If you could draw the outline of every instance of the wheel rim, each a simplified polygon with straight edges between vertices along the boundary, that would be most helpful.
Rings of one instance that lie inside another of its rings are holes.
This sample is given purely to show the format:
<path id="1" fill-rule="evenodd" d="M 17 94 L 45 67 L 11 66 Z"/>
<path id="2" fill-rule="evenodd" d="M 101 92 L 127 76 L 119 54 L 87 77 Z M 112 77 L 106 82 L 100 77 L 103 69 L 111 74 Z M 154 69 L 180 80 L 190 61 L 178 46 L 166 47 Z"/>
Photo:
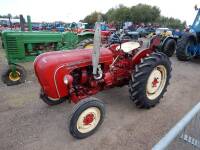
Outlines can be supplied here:
<path id="1" fill-rule="evenodd" d="M 93 44 L 88 44 L 83 48 L 88 49 L 92 49 L 93 48 Z"/>
<path id="2" fill-rule="evenodd" d="M 87 133 L 93 130 L 98 124 L 100 120 L 101 114 L 100 110 L 98 109 L 100 108 L 95 107 L 91 107 L 87 109 L 82 112 L 79 117 L 77 121 L 77 130 L 82 133 Z"/>
<path id="3" fill-rule="evenodd" d="M 155 67 L 151 73 L 147 81 L 146 93 L 147 97 L 151 100 L 155 100 L 162 92 L 165 86 L 167 77 L 167 73 L 166 68 L 162 65 L 158 65 L 160 66 Z"/>
<path id="4" fill-rule="evenodd" d="M 9 75 L 9 79 L 12 81 L 16 81 L 20 80 L 20 72 L 16 71 L 14 72 L 16 73 L 10 72 Z"/>

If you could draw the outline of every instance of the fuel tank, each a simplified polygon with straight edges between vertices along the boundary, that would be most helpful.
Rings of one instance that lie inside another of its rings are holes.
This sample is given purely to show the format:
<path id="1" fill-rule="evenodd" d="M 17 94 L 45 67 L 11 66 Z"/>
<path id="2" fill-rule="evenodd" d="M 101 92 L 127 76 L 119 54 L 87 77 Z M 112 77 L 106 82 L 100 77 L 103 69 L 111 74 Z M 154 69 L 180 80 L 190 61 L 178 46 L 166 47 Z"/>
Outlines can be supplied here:
<path id="1" fill-rule="evenodd" d="M 92 65 L 92 50 L 90 49 L 83 49 L 81 50 L 75 50 L 59 51 L 49 52 L 42 54 L 37 57 L 36 58 L 34 64 L 34 68 L 36 76 L 37 77 L 42 89 L 47 96 L 53 99 L 58 99 L 62 97 L 67 96 L 69 92 L 69 90 L 63 81 L 65 75 L 71 74 L 70 73 L 70 72 L 77 68 L 79 68 Z M 100 48 L 100 57 L 99 61 L 100 63 L 104 63 L 105 65 L 109 65 L 112 63 L 113 59 L 113 55 L 112 51 L 106 48 L 102 48 L 101 50 Z"/>

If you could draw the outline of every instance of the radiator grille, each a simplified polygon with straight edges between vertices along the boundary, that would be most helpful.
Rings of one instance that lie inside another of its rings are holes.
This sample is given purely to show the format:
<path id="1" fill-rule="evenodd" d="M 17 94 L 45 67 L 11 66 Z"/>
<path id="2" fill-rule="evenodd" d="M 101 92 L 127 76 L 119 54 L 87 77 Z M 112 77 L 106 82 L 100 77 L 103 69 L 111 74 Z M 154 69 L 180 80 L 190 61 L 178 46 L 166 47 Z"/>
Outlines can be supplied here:
<path id="1" fill-rule="evenodd" d="M 19 54 L 19 50 L 17 49 L 17 45 L 16 38 L 14 37 L 7 37 L 7 41 L 6 39 L 7 44 L 7 48 L 8 54 L 16 55 Z"/>

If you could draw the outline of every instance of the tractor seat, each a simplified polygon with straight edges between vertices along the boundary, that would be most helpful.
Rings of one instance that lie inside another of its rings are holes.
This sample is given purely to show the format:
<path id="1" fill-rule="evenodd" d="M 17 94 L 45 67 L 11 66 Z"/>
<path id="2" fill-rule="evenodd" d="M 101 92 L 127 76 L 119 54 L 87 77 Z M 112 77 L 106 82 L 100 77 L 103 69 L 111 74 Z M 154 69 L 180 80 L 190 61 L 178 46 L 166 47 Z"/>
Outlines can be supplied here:
<path id="1" fill-rule="evenodd" d="M 117 46 L 116 50 L 119 50 L 120 49 L 127 53 L 131 51 L 140 47 L 140 44 L 137 42 L 126 42 L 121 44 L 121 49 L 120 46 Z"/>

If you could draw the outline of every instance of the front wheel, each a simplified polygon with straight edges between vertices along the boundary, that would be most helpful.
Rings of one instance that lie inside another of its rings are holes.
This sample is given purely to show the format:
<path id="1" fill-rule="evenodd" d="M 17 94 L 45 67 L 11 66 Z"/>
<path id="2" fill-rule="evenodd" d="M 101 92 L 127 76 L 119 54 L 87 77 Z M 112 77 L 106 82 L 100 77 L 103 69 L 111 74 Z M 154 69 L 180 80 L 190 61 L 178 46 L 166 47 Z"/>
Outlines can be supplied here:
<path id="1" fill-rule="evenodd" d="M 70 119 L 69 130 L 71 135 L 76 138 L 78 139 L 82 139 L 87 137 L 93 134 L 99 127 L 102 123 L 104 119 L 105 113 L 105 107 L 103 102 L 97 99 L 91 98 L 89 99 L 81 100 L 81 101 L 77 103 L 73 109 Z"/>
<path id="2" fill-rule="evenodd" d="M 142 60 L 140 64 L 136 65 L 135 69 L 132 75 L 132 79 L 129 84 L 129 91 L 131 100 L 135 102 L 136 106 L 137 106 L 141 108 L 150 108 L 156 105 L 160 100 L 163 96 L 166 91 L 171 75 L 171 63 L 169 59 L 165 54 L 158 52 L 159 53 L 154 53 L 147 57 Z"/>
<path id="3" fill-rule="evenodd" d="M 25 82 L 26 76 L 26 71 L 22 66 L 18 65 L 12 65 L 10 66 L 5 69 L 4 70 L 2 74 L 2 81 L 9 86 L 20 84 Z"/>

